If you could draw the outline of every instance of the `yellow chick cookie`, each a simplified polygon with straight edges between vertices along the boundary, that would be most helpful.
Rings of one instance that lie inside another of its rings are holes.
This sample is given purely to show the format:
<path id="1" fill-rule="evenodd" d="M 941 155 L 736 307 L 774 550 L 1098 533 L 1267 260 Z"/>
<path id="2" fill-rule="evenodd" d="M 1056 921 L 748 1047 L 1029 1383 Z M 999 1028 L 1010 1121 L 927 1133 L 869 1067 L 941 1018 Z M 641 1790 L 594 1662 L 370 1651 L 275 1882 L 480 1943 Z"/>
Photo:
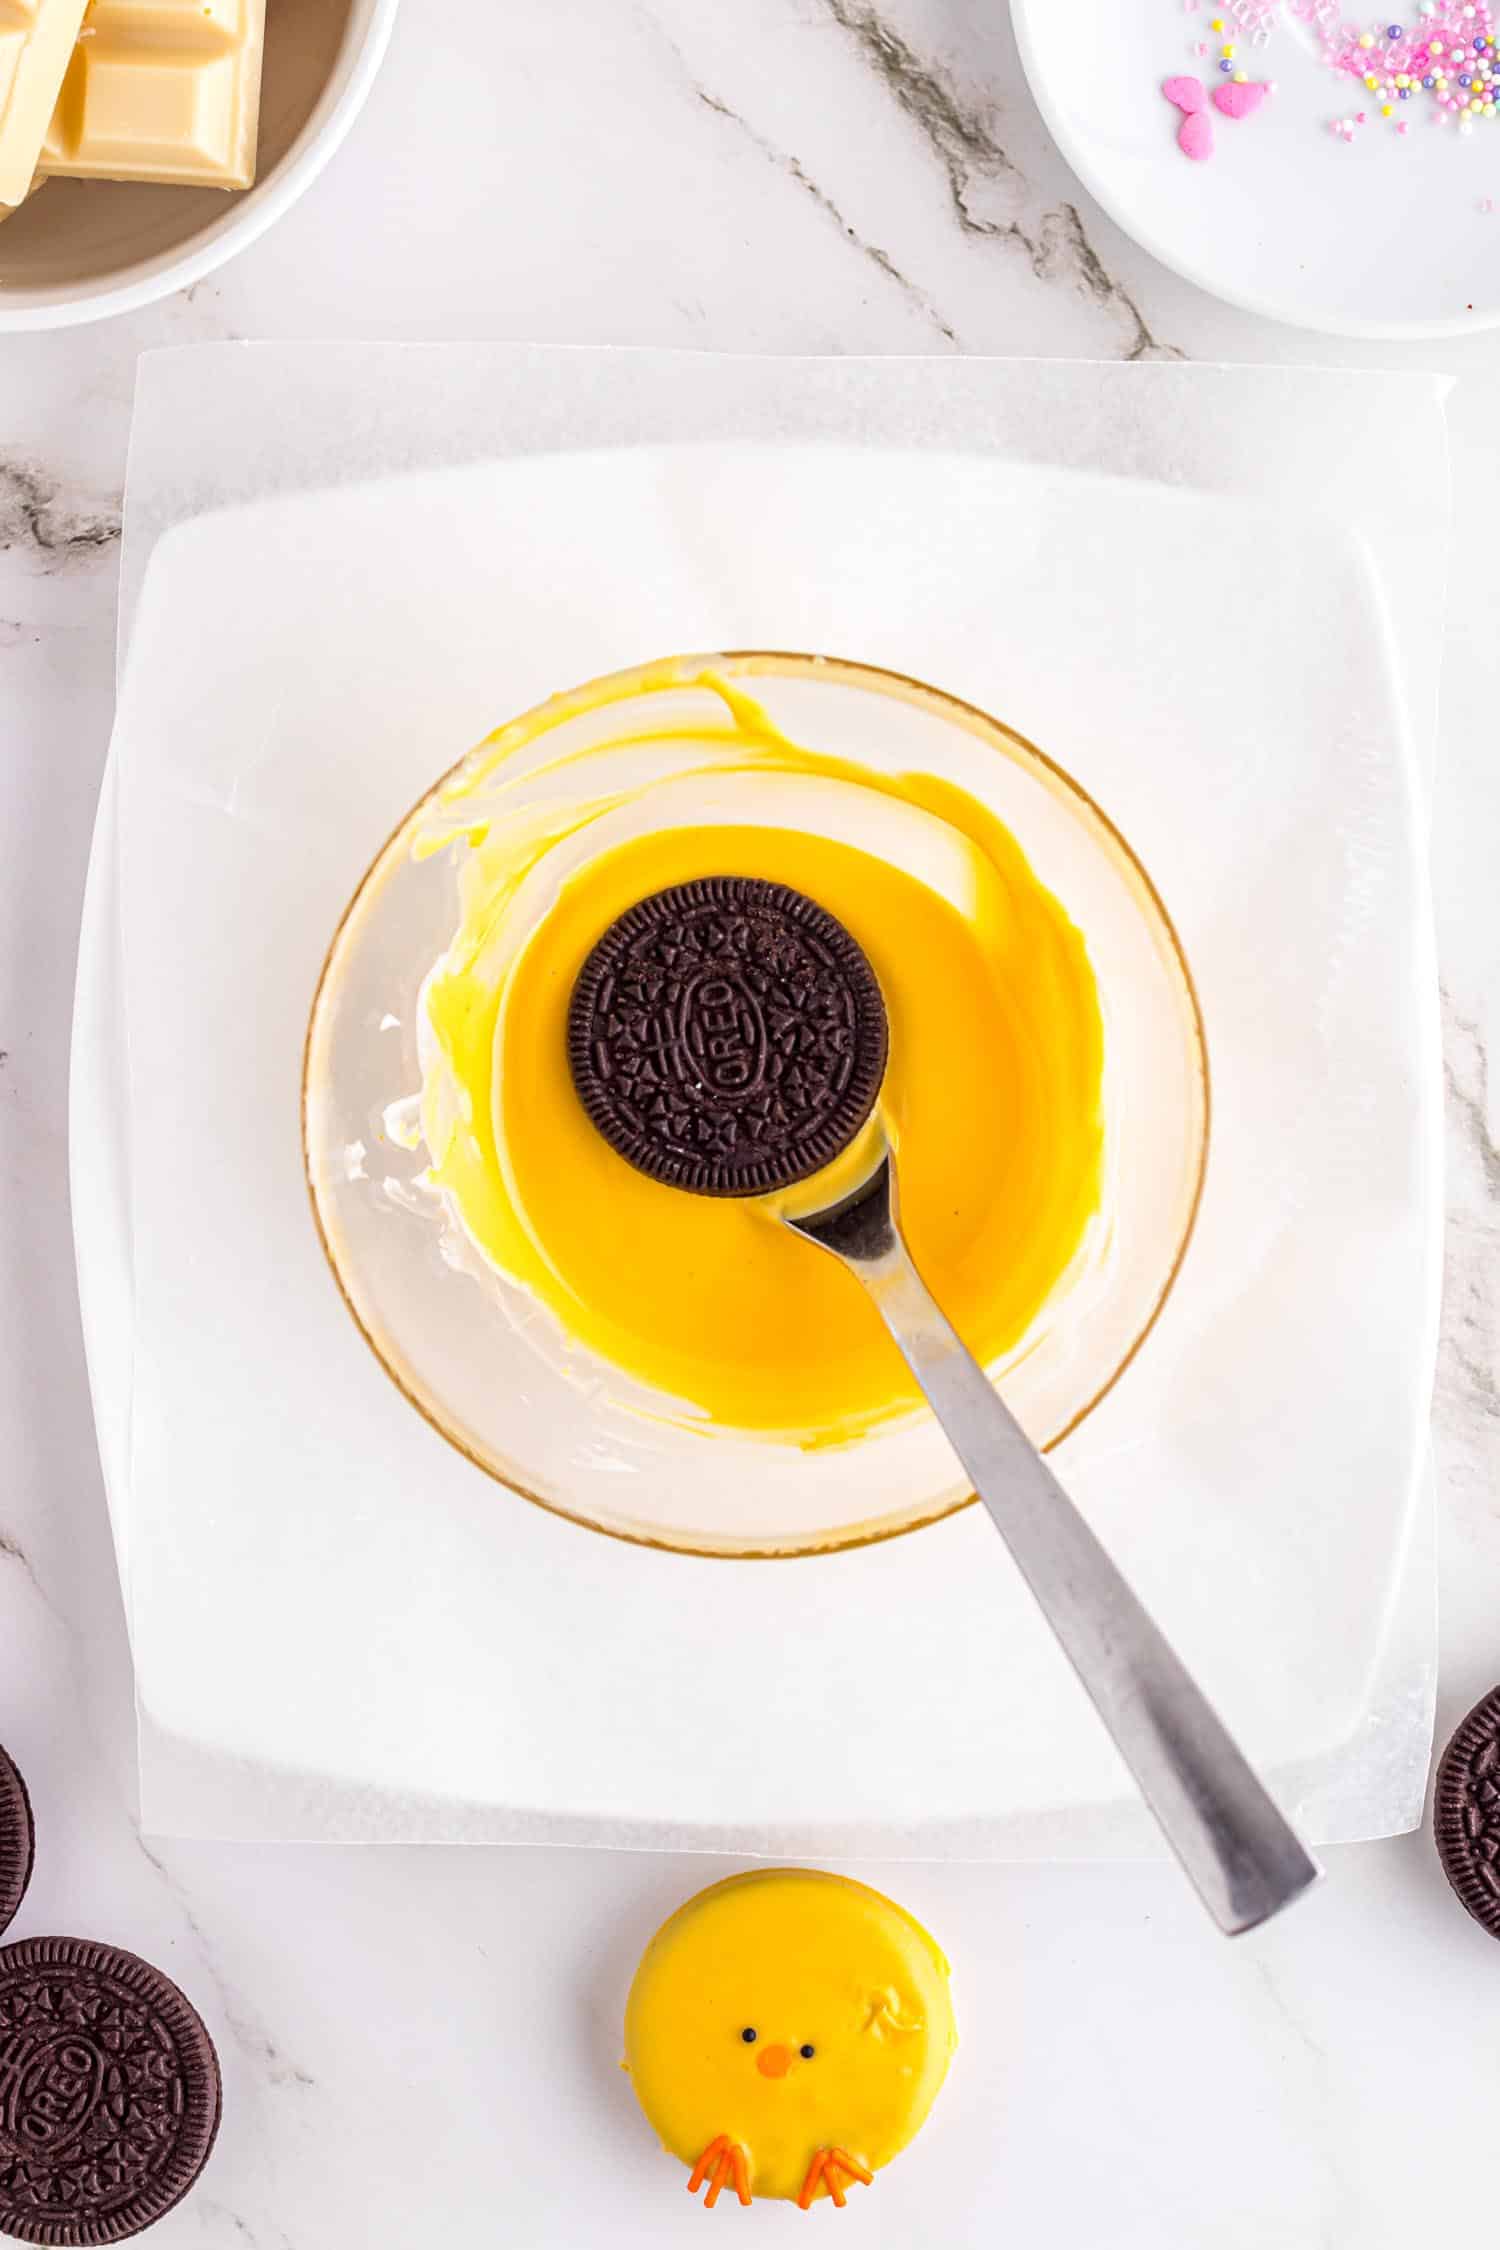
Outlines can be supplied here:
<path id="1" fill-rule="evenodd" d="M 689 2189 L 713 2206 L 727 2186 L 747 2205 L 754 2195 L 793 2200 L 806 2210 L 820 2194 L 843 2206 L 850 2181 L 867 2184 L 918 2132 L 942 2083 L 956 2042 L 947 1961 L 933 1939 L 907 1911 L 868 1886 L 817 1870 L 772 1869 L 734 1876 L 700 1892 L 677 1910 L 651 1940 L 638 1967 L 625 2010 L 625 2065 L 643 2110 L 667 2150 L 690 2167 Z"/>

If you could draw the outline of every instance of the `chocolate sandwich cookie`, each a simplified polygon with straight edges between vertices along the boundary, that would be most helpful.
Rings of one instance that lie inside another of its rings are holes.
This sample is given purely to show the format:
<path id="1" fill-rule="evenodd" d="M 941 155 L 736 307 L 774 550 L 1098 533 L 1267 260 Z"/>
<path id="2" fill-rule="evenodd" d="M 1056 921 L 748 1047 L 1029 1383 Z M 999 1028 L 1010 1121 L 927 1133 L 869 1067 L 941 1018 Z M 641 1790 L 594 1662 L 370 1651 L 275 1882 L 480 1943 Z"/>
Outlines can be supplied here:
<path id="1" fill-rule="evenodd" d="M 219 2124 L 222 2086 L 214 2046 L 194 2009 L 168 1977 L 130 1953 L 85 1940 L 43 1937 L 0 1947 L 0 2232 L 33 2245 L 105 2245 L 135 2235 L 165 2215 L 193 2185 L 208 2158 Z"/>
<path id="2" fill-rule="evenodd" d="M 1500 1690 L 1497 1686 L 1472 1709 L 1452 1737 L 1439 1764 L 1434 1797 L 1434 1838 L 1449 1884 L 1468 1911 L 1492 1936 L 1500 1937 Z"/>
<path id="3" fill-rule="evenodd" d="M 588 957 L 574 988 L 567 1027 L 570 1065 L 579 1096 L 595 1127 L 634 1167 L 667 1184 L 714 1196 L 750 1196 L 787 1186 L 823 1168 L 848 1144 L 871 1113 L 884 1075 L 888 1042 L 885 1008 L 875 974 L 850 932 L 815 902 L 786 886 L 751 878 L 715 877 L 676 886 L 639 901 L 611 926 Z"/>
<path id="4" fill-rule="evenodd" d="M 5 1751 L 0 1747 L 0 1933 L 7 1927 L 22 1903 L 31 1875 L 34 1856 L 34 1829 L 29 1799 L 23 1778 Z"/>

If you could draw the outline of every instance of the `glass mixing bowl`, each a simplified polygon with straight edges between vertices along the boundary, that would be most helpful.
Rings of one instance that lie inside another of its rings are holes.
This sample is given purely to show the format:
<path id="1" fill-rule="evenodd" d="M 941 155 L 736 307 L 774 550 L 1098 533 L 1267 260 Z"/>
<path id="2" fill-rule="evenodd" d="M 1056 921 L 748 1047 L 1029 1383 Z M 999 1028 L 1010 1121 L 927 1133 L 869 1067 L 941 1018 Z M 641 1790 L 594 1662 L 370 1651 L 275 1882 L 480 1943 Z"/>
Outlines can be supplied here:
<path id="1" fill-rule="evenodd" d="M 336 1281 L 359 1327 L 398 1388 L 438 1431 L 510 1492 L 609 1535 L 697 1554 L 773 1557 L 851 1547 L 928 1524 L 973 1501 L 936 1423 L 919 1411 L 840 1445 L 799 1446 L 784 1439 L 691 1426 L 674 1402 L 635 1390 L 568 1346 L 549 1314 L 472 1252 L 423 1180 L 426 1150 L 404 1148 L 388 1121 L 421 1084 L 418 993 L 459 922 L 455 854 L 413 852 L 459 766 L 415 806 L 365 876 L 330 946 L 309 1025 L 303 1084 L 304 1151 L 314 1213 Z M 506 783 L 547 808 L 595 796 L 589 760 L 618 728 L 621 702 L 672 729 L 723 721 L 723 705 L 697 678 L 709 671 L 750 695 L 791 738 L 895 774 L 931 773 L 958 785 L 1000 818 L 1084 936 L 1098 985 L 1104 1028 L 1105 1198 L 1087 1245 L 1021 1342 L 989 1371 L 1034 1440 L 1056 1446 L 1120 1378 L 1157 1318 L 1183 1260 L 1202 1188 L 1208 1137 L 1208 1077 L 1201 1019 L 1188 966 L 1166 911 L 1143 867 L 1104 813 L 1043 753 L 987 714 L 922 683 L 860 664 L 796 654 L 739 652 L 655 663 L 576 690 L 516 724 Z"/>

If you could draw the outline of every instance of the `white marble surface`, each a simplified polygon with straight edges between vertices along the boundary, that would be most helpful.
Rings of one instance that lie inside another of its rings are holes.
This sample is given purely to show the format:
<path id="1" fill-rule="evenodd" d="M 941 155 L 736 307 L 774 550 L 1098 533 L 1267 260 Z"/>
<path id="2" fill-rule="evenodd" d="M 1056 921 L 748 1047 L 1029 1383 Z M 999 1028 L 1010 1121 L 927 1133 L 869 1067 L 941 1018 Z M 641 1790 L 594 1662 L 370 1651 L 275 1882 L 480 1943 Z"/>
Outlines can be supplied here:
<path id="1" fill-rule="evenodd" d="M 640 1940 L 708 1865 L 588 1854 L 143 1845 L 133 1822 L 129 1667 L 86 1397 L 71 1265 L 64 1152 L 68 1018 L 81 885 L 110 716 L 116 545 L 133 361 L 149 345 L 238 335 L 525 336 L 797 351 L 967 350 L 1447 367 L 1460 480 L 1435 848 L 1450 1097 L 1449 1281 L 1438 1399 L 1445 1726 L 1500 1675 L 1500 1133 L 1485 1066 L 1500 954 L 1492 861 L 1500 796 L 1494 757 L 1500 501 L 1500 334 L 1435 351 L 1330 344 L 1230 313 L 1159 271 L 1088 206 L 1049 146 L 1022 83 L 1000 0 L 568 0 L 498 9 L 491 0 L 408 0 L 385 75 L 347 149 L 290 220 L 218 278 L 127 322 L 8 342 L 0 362 L 0 1732 L 31 1779 L 42 1839 L 36 1881 L 15 1934 L 61 1929 L 114 1938 L 161 1960 L 200 1999 L 225 2055 L 227 2122 L 208 2178 L 156 2239 L 209 2250 L 664 2242 L 793 2223 L 775 2215 L 695 2212 L 637 2120 L 613 2061 L 621 1990 Z M 1040 2241 L 1068 2250 L 1401 2250 L 1431 2226 L 1486 2227 L 1500 2077 L 1500 1953 L 1447 1899 L 1425 1836 L 1331 1854 L 1330 1882 L 1281 1926 L 1227 1948 L 1167 1870 L 908 1868 L 885 1879 L 936 1927 L 957 1962 L 965 2045 L 951 2086 L 921 2144 L 834 2223 L 868 2243 Z M 1205 598 L 1233 656 L 1232 589 Z"/>

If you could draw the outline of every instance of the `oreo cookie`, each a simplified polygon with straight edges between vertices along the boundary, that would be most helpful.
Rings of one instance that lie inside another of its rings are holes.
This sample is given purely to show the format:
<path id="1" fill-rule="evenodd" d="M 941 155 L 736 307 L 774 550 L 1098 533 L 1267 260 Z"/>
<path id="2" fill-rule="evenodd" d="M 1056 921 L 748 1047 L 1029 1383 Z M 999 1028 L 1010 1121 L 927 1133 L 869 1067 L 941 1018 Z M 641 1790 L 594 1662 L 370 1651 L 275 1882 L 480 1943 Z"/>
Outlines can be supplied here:
<path id="1" fill-rule="evenodd" d="M 23 1778 L 5 1751 L 0 1747 L 0 1933 L 8 1926 L 22 1903 L 31 1875 L 34 1857 L 34 1829 L 29 1799 Z"/>
<path id="2" fill-rule="evenodd" d="M 1451 1739 L 1438 1766 L 1434 1802 L 1434 1837 L 1444 1871 L 1453 1890 L 1468 1912 L 1493 1936 L 1500 1938 L 1500 1690 L 1497 1686 L 1471 1710 Z"/>
<path id="3" fill-rule="evenodd" d="M 750 1196 L 785 1187 L 816 1172 L 841 1152 L 868 1118 L 878 1094 L 889 1048 L 885 1008 L 875 973 L 848 930 L 814 901 L 785 886 L 752 878 L 717 877 L 680 885 L 643 899 L 615 922 L 589 955 L 573 990 L 568 1023 L 569 1060 L 577 1091 L 593 1124 L 628 1162 L 659 1181 L 706 1195 Z"/>
<path id="4" fill-rule="evenodd" d="M 219 2124 L 222 2086 L 213 2043 L 194 2009 L 168 1977 L 130 1953 L 80 1939 L 41 1938 L 0 1947 L 0 2232 L 33 2245 L 104 2245 L 130 2238 L 159 2219 L 192 2187 L 209 2156 Z"/>

